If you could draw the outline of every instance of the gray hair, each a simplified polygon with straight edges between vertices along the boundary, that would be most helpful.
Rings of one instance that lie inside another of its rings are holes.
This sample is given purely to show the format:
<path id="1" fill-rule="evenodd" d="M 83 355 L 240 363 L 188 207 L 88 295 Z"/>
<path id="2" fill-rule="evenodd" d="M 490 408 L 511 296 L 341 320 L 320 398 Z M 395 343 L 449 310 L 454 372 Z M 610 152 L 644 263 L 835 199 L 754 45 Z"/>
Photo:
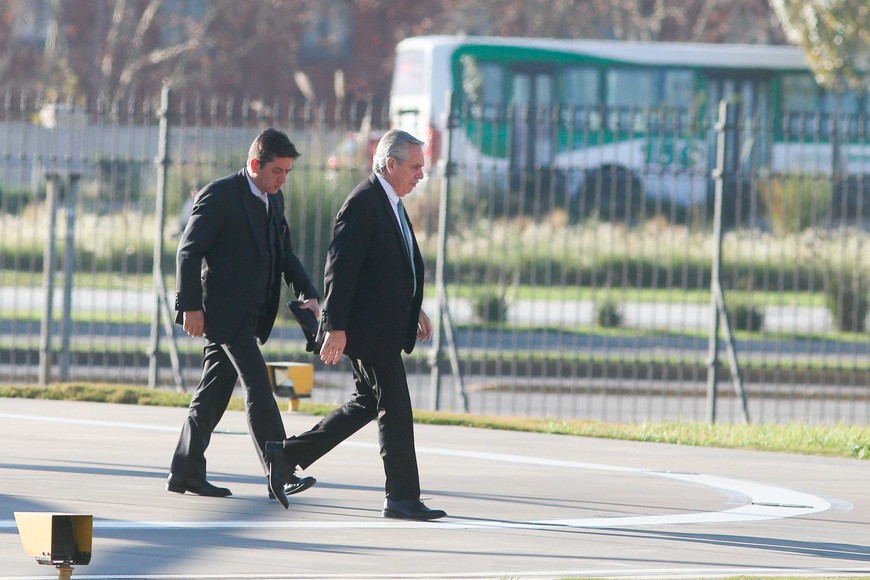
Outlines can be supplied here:
<path id="1" fill-rule="evenodd" d="M 382 175 L 386 172 L 387 158 L 392 157 L 399 160 L 404 161 L 410 158 L 410 154 L 409 149 L 411 145 L 424 145 L 424 142 L 404 131 L 396 129 L 392 129 L 385 133 L 378 143 L 373 159 L 372 170 L 377 174 Z"/>

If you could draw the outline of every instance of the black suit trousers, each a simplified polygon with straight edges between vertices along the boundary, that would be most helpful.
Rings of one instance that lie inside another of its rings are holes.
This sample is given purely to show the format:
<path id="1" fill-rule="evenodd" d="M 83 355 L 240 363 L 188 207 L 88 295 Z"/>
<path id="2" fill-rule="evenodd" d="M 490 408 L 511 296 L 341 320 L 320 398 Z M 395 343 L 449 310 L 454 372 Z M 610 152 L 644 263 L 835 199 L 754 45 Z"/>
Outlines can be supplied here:
<path id="1" fill-rule="evenodd" d="M 311 430 L 286 440 L 284 444 L 285 452 L 289 461 L 305 469 L 336 446 L 373 420 L 377 419 L 380 451 L 386 477 L 386 497 L 396 500 L 418 499 L 420 495 L 420 482 L 415 450 L 412 407 L 402 355 L 398 353 L 374 360 L 351 359 L 355 383 L 355 390 L 350 400 L 327 416 Z"/>
<path id="2" fill-rule="evenodd" d="M 221 419 L 232 396 L 237 379 L 241 379 L 244 391 L 247 422 L 265 473 L 268 473 L 262 457 L 267 441 L 283 440 L 286 435 L 280 411 L 273 394 L 265 362 L 254 335 L 255 317 L 250 316 L 235 337 L 224 343 L 207 342 L 204 349 L 202 378 L 193 396 L 171 464 L 172 477 L 192 481 L 203 481 L 206 476 L 206 465 L 205 454 L 213 431 Z"/>

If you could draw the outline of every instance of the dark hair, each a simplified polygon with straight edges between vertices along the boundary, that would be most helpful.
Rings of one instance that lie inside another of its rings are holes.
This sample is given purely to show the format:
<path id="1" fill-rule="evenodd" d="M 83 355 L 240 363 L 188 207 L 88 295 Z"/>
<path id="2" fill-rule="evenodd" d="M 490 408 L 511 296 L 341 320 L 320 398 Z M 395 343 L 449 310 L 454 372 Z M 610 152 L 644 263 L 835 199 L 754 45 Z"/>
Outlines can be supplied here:
<path id="1" fill-rule="evenodd" d="M 248 157 L 248 161 L 254 159 L 258 159 L 263 166 L 276 158 L 283 157 L 289 157 L 295 159 L 301 155 L 285 133 L 273 128 L 268 128 L 260 133 L 254 140 L 249 148 Z"/>

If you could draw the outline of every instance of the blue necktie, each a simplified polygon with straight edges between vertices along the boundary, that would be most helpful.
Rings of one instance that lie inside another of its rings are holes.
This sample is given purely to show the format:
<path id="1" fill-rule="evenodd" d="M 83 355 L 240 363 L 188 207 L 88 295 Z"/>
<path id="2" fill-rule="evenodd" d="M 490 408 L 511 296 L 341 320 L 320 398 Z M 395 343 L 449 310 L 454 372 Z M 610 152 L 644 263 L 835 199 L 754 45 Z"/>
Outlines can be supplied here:
<path id="1" fill-rule="evenodd" d="M 414 282 L 412 295 L 416 294 L 416 274 L 414 261 L 413 246 L 410 230 L 403 205 L 401 200 L 399 200 L 397 205 L 398 209 L 399 221 L 408 252 Z"/>

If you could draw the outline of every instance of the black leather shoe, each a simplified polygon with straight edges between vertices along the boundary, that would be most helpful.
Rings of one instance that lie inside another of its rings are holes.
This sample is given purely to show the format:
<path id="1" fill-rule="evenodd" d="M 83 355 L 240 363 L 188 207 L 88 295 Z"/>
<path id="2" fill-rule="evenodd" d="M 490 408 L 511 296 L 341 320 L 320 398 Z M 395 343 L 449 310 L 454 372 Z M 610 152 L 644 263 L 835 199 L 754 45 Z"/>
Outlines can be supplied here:
<path id="1" fill-rule="evenodd" d="M 288 480 L 283 487 L 285 495 L 289 496 L 303 491 L 313 486 L 316 482 L 316 478 L 308 476 L 300 478 L 294 474 L 290 475 Z M 275 499 L 275 496 L 269 488 L 269 499 Z"/>
<path id="2" fill-rule="evenodd" d="M 232 495 L 231 491 L 227 488 L 219 487 L 212 484 L 205 480 L 198 482 L 191 482 L 182 480 L 174 479 L 170 477 L 165 488 L 170 492 L 182 494 L 187 493 L 191 493 L 196 495 L 212 497 L 227 497 Z"/>
<path id="3" fill-rule="evenodd" d="M 272 496 L 278 499 L 281 504 L 285 509 L 289 509 L 289 502 L 284 487 L 285 475 L 290 467 L 284 455 L 284 451 L 283 442 L 270 441 L 265 443 L 264 460 L 268 469 L 268 486 Z"/>
<path id="4" fill-rule="evenodd" d="M 392 500 L 388 498 L 385 502 L 382 514 L 384 518 L 393 518 L 417 520 L 431 520 L 445 517 L 447 514 L 444 510 L 431 509 L 425 506 L 421 500 Z"/>

